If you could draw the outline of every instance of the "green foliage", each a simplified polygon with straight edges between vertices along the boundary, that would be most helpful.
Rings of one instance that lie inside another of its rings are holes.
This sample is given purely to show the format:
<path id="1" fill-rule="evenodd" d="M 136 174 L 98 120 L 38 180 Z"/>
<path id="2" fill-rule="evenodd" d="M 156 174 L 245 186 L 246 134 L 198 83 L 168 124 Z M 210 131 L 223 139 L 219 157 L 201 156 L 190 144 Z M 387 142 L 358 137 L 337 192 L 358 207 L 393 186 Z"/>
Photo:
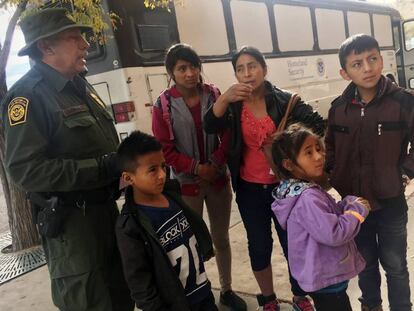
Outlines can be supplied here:
<path id="1" fill-rule="evenodd" d="M 146 8 L 152 9 L 159 8 L 165 9 L 169 11 L 170 11 L 170 4 L 173 3 L 176 5 L 180 5 L 183 6 L 185 1 L 186 0 L 144 0 L 144 4 Z"/>
<path id="2" fill-rule="evenodd" d="M 158 8 L 162 8 L 169 9 L 169 4 L 174 0 L 144 0 L 144 3 L 145 7 L 152 9 Z"/>
<path id="3" fill-rule="evenodd" d="M 103 9 L 101 0 L 52 0 L 48 6 L 59 6 L 59 4 L 64 4 L 74 9 L 69 15 L 73 20 L 82 24 L 90 25 L 93 29 L 94 35 L 87 40 L 98 40 L 101 42 L 105 41 L 104 32 L 109 26 L 109 24 L 116 29 L 117 25 L 121 22 L 120 18 L 113 12 L 105 12 Z M 35 12 L 43 5 L 45 1 L 39 0 L 29 0 L 27 8 L 23 13 L 21 17 L 22 18 Z M 3 8 L 12 8 L 19 4 L 20 0 L 0 0 Z"/>

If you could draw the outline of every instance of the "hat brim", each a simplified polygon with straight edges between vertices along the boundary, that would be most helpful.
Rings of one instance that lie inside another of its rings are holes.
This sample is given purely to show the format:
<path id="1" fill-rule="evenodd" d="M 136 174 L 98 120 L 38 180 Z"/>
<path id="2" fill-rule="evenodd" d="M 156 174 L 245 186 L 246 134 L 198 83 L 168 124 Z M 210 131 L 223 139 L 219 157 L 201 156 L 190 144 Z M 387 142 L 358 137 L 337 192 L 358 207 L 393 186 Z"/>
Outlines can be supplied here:
<path id="1" fill-rule="evenodd" d="M 80 28 L 82 32 L 85 32 L 94 29 L 90 26 L 86 25 L 73 24 L 71 25 L 67 25 L 56 30 L 50 32 L 42 36 L 40 36 L 29 43 L 28 43 L 22 48 L 18 51 L 17 55 L 19 56 L 23 56 L 28 55 L 30 50 L 32 47 L 38 40 L 46 38 L 51 36 L 68 29 L 76 28 Z"/>

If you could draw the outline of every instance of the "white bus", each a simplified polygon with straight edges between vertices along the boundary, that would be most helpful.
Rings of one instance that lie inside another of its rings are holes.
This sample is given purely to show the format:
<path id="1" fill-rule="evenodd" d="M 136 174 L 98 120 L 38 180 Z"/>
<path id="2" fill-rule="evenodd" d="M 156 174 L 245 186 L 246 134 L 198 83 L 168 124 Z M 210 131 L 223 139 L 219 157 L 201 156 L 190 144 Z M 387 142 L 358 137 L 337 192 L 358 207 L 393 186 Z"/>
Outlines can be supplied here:
<path id="1" fill-rule="evenodd" d="M 105 46 L 91 46 L 88 62 L 89 73 L 87 79 L 93 84 L 112 112 L 121 140 L 136 128 L 151 133 L 151 119 L 152 105 L 162 90 L 167 87 L 168 79 L 163 64 L 166 49 L 174 43 L 181 42 L 191 44 L 203 59 L 203 76 L 206 82 L 215 84 L 223 91 L 236 81 L 230 61 L 232 52 L 244 45 L 253 45 L 265 54 L 268 66 L 267 79 L 279 87 L 298 93 L 322 115 L 326 117 L 331 101 L 340 94 L 347 84 L 339 75 L 340 66 L 337 54 L 340 43 L 350 35 L 361 33 L 372 35 L 378 40 L 384 60 L 384 74 L 391 75 L 402 85 L 414 88 L 414 48 L 411 43 L 414 36 L 414 21 L 402 23 L 400 13 L 392 8 L 379 4 L 372 4 L 365 1 L 323 0 L 185 0 L 183 6 L 171 4 L 170 11 L 159 9 L 146 9 L 141 1 L 132 0 L 114 1 L 105 2 L 106 9 L 113 10 L 121 17 L 122 23 L 116 31 L 109 30 L 109 40 Z"/>

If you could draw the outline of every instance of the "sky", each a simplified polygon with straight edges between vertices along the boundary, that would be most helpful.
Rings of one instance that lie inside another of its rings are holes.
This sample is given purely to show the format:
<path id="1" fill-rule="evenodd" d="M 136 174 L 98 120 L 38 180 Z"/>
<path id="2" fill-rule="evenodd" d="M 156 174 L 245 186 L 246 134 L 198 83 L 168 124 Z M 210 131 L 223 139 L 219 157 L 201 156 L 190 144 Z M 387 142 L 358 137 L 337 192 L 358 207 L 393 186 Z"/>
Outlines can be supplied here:
<path id="1" fill-rule="evenodd" d="M 29 70 L 30 66 L 28 57 L 21 57 L 17 56 L 18 50 L 22 48 L 25 44 L 24 38 L 22 33 L 19 27 L 16 27 L 12 44 L 12 46 L 8 61 L 8 64 L 6 68 L 7 82 L 9 88 L 15 82 L 26 72 Z M 12 9 L 5 10 L 1 8 L 0 13 L 0 41 L 3 43 L 9 19 L 10 19 L 13 13 Z M 392 4 L 395 0 L 383 0 L 380 2 Z"/>
<path id="2" fill-rule="evenodd" d="M 28 57 L 21 57 L 17 56 L 17 52 L 25 45 L 24 37 L 19 27 L 16 27 L 12 43 L 12 45 L 6 69 L 7 84 L 9 88 L 15 82 L 25 73 L 29 70 L 30 66 Z M 8 23 L 13 13 L 12 9 L 6 10 L 2 9 L 0 12 L 0 40 L 3 44 L 4 41 Z"/>

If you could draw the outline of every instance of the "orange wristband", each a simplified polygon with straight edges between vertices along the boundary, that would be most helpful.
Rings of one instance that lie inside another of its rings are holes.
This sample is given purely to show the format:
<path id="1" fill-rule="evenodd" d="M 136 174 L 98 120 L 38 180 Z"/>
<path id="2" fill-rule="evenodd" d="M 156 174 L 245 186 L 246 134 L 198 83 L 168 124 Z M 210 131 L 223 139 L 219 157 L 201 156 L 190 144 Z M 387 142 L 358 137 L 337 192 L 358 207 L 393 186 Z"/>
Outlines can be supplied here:
<path id="1" fill-rule="evenodd" d="M 357 212 L 356 211 L 348 210 L 349 211 L 345 211 L 344 214 L 348 214 L 352 215 L 359 220 L 360 223 L 363 223 L 365 220 L 365 218 Z"/>

